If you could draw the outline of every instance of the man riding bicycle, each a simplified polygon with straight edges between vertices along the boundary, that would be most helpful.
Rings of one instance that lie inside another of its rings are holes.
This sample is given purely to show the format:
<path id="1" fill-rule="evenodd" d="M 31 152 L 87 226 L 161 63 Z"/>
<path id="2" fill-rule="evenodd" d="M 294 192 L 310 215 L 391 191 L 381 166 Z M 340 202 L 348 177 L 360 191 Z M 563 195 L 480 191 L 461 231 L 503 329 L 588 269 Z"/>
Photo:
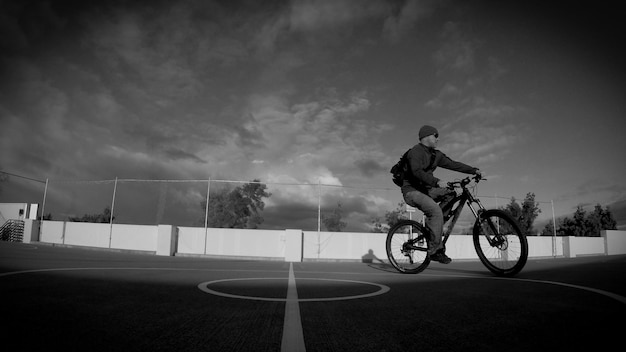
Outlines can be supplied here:
<path id="1" fill-rule="evenodd" d="M 442 243 L 442 236 L 444 220 L 442 209 L 437 202 L 443 205 L 454 199 L 455 191 L 439 186 L 439 179 L 433 176 L 433 171 L 439 166 L 451 170 L 469 174 L 481 175 L 480 169 L 452 160 L 436 148 L 439 138 L 438 130 L 432 126 L 424 125 L 419 129 L 419 143 L 409 150 L 407 156 L 408 167 L 404 175 L 401 190 L 406 203 L 421 210 L 426 217 L 426 224 L 433 236 L 429 239 L 428 254 L 431 260 L 446 264 L 450 263 L 451 259 L 446 255 Z"/>

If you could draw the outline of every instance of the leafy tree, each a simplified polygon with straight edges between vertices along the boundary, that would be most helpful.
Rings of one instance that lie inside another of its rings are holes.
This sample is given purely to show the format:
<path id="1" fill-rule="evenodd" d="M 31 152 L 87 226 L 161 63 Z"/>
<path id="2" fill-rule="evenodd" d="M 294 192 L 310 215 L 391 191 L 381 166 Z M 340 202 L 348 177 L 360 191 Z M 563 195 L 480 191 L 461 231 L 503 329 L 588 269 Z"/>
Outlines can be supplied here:
<path id="1" fill-rule="evenodd" d="M 267 198 L 271 196 L 267 191 L 267 186 L 256 179 L 248 183 L 232 189 L 226 188 L 212 191 L 209 198 L 209 209 L 208 226 L 219 228 L 257 228 L 264 220 L 260 214 L 264 208 L 265 204 L 262 198 Z M 204 210 L 206 206 L 206 201 L 202 201 L 201 205 Z"/>
<path id="2" fill-rule="evenodd" d="M 587 228 L 586 227 L 586 221 L 585 219 L 586 213 L 582 206 L 578 206 L 576 211 L 573 216 L 573 220 L 571 223 L 573 223 L 575 236 L 585 236 Z"/>
<path id="3" fill-rule="evenodd" d="M 511 198 L 511 202 L 503 209 L 519 224 L 521 232 L 527 235 L 531 235 L 533 231 L 533 224 L 538 215 L 542 211 L 539 207 L 539 203 L 535 202 L 535 193 L 527 193 L 527 194 L 521 206 L 519 205 L 514 197 Z"/>
<path id="4" fill-rule="evenodd" d="M 52 215 L 49 211 L 49 213 L 42 216 L 38 216 L 38 220 L 44 220 L 51 221 L 52 219 Z"/>
<path id="5" fill-rule="evenodd" d="M 574 221 L 568 217 L 559 220 L 559 225 L 558 223 L 556 232 L 558 236 L 576 236 L 578 235 L 578 231 L 576 225 Z"/>
<path id="6" fill-rule="evenodd" d="M 383 225 L 381 221 L 380 217 L 375 217 L 371 219 L 371 221 L 372 227 L 371 232 L 376 233 L 384 233 L 388 232 L 389 228 L 387 225 Z"/>
<path id="7" fill-rule="evenodd" d="M 578 206 L 573 216 L 573 218 L 565 217 L 559 221 L 557 228 L 557 234 L 561 236 L 585 236 L 586 230 L 585 217 L 586 213 L 582 206 Z"/>
<path id="8" fill-rule="evenodd" d="M 341 207 L 341 203 L 338 203 L 336 208 L 330 213 L 326 213 L 322 214 L 321 219 L 327 231 L 336 232 L 340 232 L 347 226 L 346 222 L 342 221 L 343 213 Z"/>
<path id="9" fill-rule="evenodd" d="M 616 229 L 616 222 L 608 206 L 605 211 L 599 203 L 595 207 L 593 212 L 588 215 L 582 206 L 578 206 L 571 219 L 568 217 L 562 218 L 557 226 L 557 235 L 562 236 L 576 236 L 580 237 L 585 236 L 600 236 L 600 232 L 603 230 L 612 230 Z M 550 231 L 553 225 L 549 224 L 544 229 L 544 233 L 546 233 L 549 225 Z"/>
<path id="10" fill-rule="evenodd" d="M 405 209 L 405 203 L 403 202 L 399 202 L 396 209 L 395 210 L 386 212 L 385 217 L 386 222 L 389 227 L 390 228 L 397 224 L 399 221 L 408 219 L 408 215 L 407 217 Z"/>
<path id="11" fill-rule="evenodd" d="M 503 210 L 507 212 L 513 219 L 518 220 L 522 215 L 522 209 L 521 207 L 515 198 L 516 197 L 512 197 L 510 202 L 509 204 L 505 206 Z"/>
<path id="12" fill-rule="evenodd" d="M 554 225 L 552 221 L 551 221 L 547 223 L 544 228 L 541 232 L 541 236 L 553 236 L 554 234 Z"/>
<path id="13" fill-rule="evenodd" d="M 397 223 L 402 220 L 408 219 L 408 216 L 406 216 L 405 206 L 405 202 L 399 202 L 396 209 L 389 211 L 385 212 L 385 218 L 386 224 L 382 224 L 382 223 L 379 217 L 372 218 L 372 226 L 373 224 L 372 232 L 379 232 L 386 233 L 392 227 Z"/>
<path id="14" fill-rule="evenodd" d="M 589 214 L 587 218 L 588 226 L 592 231 L 592 233 L 599 233 L 603 230 L 617 230 L 617 223 L 612 214 L 608 206 L 605 211 L 600 204 L 597 204 L 594 209 L 593 213 Z"/>
<path id="15" fill-rule="evenodd" d="M 101 214 L 86 214 L 81 217 L 70 217 L 67 219 L 71 222 L 79 222 L 102 223 L 111 223 L 111 209 L 107 206 Z M 115 218 L 113 216 L 113 221 Z"/>

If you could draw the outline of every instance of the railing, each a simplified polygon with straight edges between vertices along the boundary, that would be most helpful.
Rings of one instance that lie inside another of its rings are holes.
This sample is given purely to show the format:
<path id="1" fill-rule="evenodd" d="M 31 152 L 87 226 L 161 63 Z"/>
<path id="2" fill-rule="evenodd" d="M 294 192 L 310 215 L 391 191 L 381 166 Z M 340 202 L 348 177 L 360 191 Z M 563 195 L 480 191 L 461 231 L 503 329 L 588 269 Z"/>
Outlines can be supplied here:
<path id="1" fill-rule="evenodd" d="M 24 226 L 24 220 L 16 220 L 10 219 L 5 222 L 0 229 L 0 241 L 17 242 L 23 242 Z"/>

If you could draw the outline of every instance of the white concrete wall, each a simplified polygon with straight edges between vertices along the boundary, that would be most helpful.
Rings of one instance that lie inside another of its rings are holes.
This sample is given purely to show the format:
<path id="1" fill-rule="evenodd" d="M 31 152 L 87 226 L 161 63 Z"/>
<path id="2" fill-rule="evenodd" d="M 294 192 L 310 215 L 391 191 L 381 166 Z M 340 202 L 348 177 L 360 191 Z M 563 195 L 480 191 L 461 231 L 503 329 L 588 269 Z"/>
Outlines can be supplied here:
<path id="1" fill-rule="evenodd" d="M 177 248 L 178 234 L 178 228 L 174 226 L 170 225 L 158 225 L 157 230 L 157 235 L 156 254 L 163 256 L 173 256 L 176 252 Z"/>
<path id="2" fill-rule="evenodd" d="M 178 234 L 177 253 L 186 254 L 196 254 L 200 255 L 205 254 L 205 245 L 206 241 L 205 236 L 205 228 L 189 227 L 178 227 Z"/>
<path id="3" fill-rule="evenodd" d="M 99 223 L 69 222 L 67 222 L 65 228 L 64 244 L 69 244 L 101 248 L 109 248 L 110 224 Z"/>
<path id="4" fill-rule="evenodd" d="M 285 231 L 285 261 L 292 262 L 302 262 L 303 258 L 303 234 L 301 230 L 297 229 L 289 229 Z"/>
<path id="5" fill-rule="evenodd" d="M 606 254 L 605 239 L 601 237 L 582 237 L 565 236 L 563 239 L 563 251 L 565 257 L 573 257 L 589 255 L 602 255 Z"/>
<path id="6" fill-rule="evenodd" d="M 209 228 L 206 232 L 206 239 L 204 228 L 198 228 L 180 227 L 178 237 L 178 253 L 183 254 L 201 254 L 215 256 L 251 257 L 268 258 L 285 258 L 286 230 L 263 230 Z"/>
<path id="7" fill-rule="evenodd" d="M 534 236 L 528 236 L 527 239 L 529 247 L 529 257 L 550 257 L 555 255 L 558 256 L 563 256 L 563 237 L 559 237 L 541 236 L 542 237 Z"/>
<path id="8" fill-rule="evenodd" d="M 20 220 L 24 219 L 27 211 L 28 205 L 27 203 L 0 203 L 0 225 L 4 224 L 8 220 Z M 20 210 L 23 213 L 20 217 Z"/>
<path id="9" fill-rule="evenodd" d="M 39 226 L 40 225 L 39 221 L 31 219 L 26 219 L 25 221 L 24 219 L 24 224 L 23 243 L 39 242 Z"/>
<path id="10" fill-rule="evenodd" d="M 112 232 L 109 224 L 100 224 L 51 221 L 42 221 L 39 242 L 107 248 L 150 251 L 163 255 L 183 254 L 283 260 L 293 261 L 308 260 L 335 260 L 340 261 L 387 260 L 385 244 L 386 234 L 380 233 L 323 232 L 292 230 L 264 230 L 230 229 L 175 227 L 168 225 L 152 226 L 113 224 Z M 528 237 L 530 258 L 559 256 L 570 257 L 589 255 L 609 255 L 626 254 L 626 231 L 602 231 L 602 237 Z M 471 236 L 459 235 L 450 237 L 447 244 L 447 254 L 454 259 L 477 259 Z"/>
<path id="11" fill-rule="evenodd" d="M 64 240 L 65 222 L 59 221 L 42 221 L 40 227 L 40 232 L 39 241 L 42 242 L 56 244 L 61 244 Z"/>
<path id="12" fill-rule="evenodd" d="M 206 254 L 213 255 L 221 255 L 251 257 L 284 258 L 285 254 L 285 231 L 265 230 L 218 229 L 211 228 L 208 232 L 206 250 Z"/>
<path id="13" fill-rule="evenodd" d="M 626 231 L 605 230 L 601 232 L 601 236 L 605 239 L 605 244 L 607 251 L 607 255 L 613 255 L 622 254 L 626 253 Z"/>
<path id="14" fill-rule="evenodd" d="M 304 259 L 358 260 L 367 255 L 373 255 L 380 259 L 386 259 L 386 255 L 385 242 L 386 234 L 376 233 L 327 232 L 304 231 L 303 242 L 303 255 Z M 371 249 L 372 253 L 368 253 Z"/>
<path id="15" fill-rule="evenodd" d="M 157 251 L 158 226 L 138 225 L 113 224 L 111 240 L 111 248 L 126 249 L 149 251 Z"/>
<path id="16" fill-rule="evenodd" d="M 354 260 L 360 259 L 371 249 L 377 258 L 386 259 L 386 249 L 385 244 L 386 234 L 378 233 L 371 234 L 365 233 L 352 233 L 342 232 L 338 233 L 320 232 L 319 239 L 317 231 L 304 231 L 304 258 L 309 259 Z M 446 243 L 446 254 L 454 259 L 471 260 L 479 260 L 474 248 L 473 237 L 466 235 L 452 235 Z M 528 237 L 530 257 L 548 257 L 553 256 L 553 241 L 551 237 L 534 237 Z M 557 237 L 554 242 L 557 256 L 563 256 L 562 238 Z M 596 242 L 601 242 L 602 238 L 596 238 Z"/>
<path id="17" fill-rule="evenodd" d="M 463 235 L 451 235 L 446 244 L 446 253 L 450 258 L 457 259 L 467 260 L 472 259 L 478 260 L 478 257 L 474 248 L 473 240 L 473 236 Z"/>
<path id="18" fill-rule="evenodd" d="M 156 251 L 157 247 L 157 226 L 137 225 L 113 224 L 112 229 L 110 224 L 98 223 L 68 222 L 54 221 L 43 221 L 41 225 L 41 229 L 39 241 L 49 243 L 93 247 L 148 251 Z"/>

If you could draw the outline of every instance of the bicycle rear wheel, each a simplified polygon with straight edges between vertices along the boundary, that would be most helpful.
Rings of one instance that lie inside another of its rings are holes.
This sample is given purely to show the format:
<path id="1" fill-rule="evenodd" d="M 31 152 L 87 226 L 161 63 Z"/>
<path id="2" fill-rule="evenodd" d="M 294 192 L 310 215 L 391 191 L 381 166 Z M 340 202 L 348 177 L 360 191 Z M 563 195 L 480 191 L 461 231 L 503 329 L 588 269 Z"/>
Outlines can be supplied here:
<path id="1" fill-rule="evenodd" d="M 427 231 L 420 223 L 410 220 L 402 220 L 395 225 L 389 230 L 386 241 L 386 249 L 388 258 L 390 262 L 399 272 L 415 274 L 424 270 L 428 265 L 430 260 L 427 254 L 428 246 L 427 235 Z"/>
<path id="2" fill-rule="evenodd" d="M 499 276 L 513 276 L 521 271 L 527 261 L 528 251 L 528 247 L 527 240 L 520 230 L 518 225 L 508 214 L 501 210 L 495 209 L 491 209 L 482 213 L 476 221 L 473 230 L 473 240 L 476 251 L 481 261 L 490 271 Z"/>

